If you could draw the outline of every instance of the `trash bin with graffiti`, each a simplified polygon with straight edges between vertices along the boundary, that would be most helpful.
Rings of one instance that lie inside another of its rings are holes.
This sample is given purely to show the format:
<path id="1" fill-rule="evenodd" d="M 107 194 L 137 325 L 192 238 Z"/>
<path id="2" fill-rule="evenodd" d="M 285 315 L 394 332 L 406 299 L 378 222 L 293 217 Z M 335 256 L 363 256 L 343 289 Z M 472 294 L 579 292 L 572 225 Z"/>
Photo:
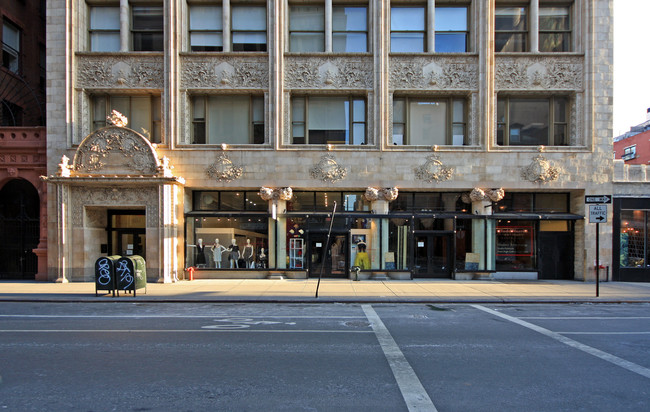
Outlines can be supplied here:
<path id="1" fill-rule="evenodd" d="M 121 256 L 117 255 L 107 256 L 98 258 L 95 263 L 95 282 L 96 290 L 95 295 L 98 296 L 98 290 L 104 290 L 110 292 L 115 296 L 116 284 L 115 269 L 116 263 Z"/>
<path id="2" fill-rule="evenodd" d="M 144 288 L 146 294 L 146 263 L 144 258 L 137 255 L 121 257 L 115 264 L 115 271 L 116 287 L 118 294 L 120 290 L 133 292 L 134 298 L 136 295 L 136 290 Z"/>

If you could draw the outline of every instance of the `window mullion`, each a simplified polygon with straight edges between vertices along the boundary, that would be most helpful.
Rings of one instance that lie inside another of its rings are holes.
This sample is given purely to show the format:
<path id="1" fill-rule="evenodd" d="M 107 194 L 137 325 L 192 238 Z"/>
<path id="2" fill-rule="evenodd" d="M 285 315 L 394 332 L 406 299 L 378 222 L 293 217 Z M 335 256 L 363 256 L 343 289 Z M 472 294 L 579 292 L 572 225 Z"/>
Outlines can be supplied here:
<path id="1" fill-rule="evenodd" d="M 554 139 L 555 137 L 555 97 L 551 97 L 549 100 L 549 123 L 547 141 L 549 146 L 555 145 Z"/>
<path id="2" fill-rule="evenodd" d="M 530 40 L 529 38 L 530 46 L 530 51 L 534 53 L 539 52 L 539 0 L 531 0 L 530 5 L 530 14 L 529 18 L 530 30 Z"/>
<path id="3" fill-rule="evenodd" d="M 431 53 L 435 51 L 435 0 L 427 0 L 427 14 L 425 22 L 426 38 L 426 50 Z"/>
<path id="4" fill-rule="evenodd" d="M 231 18 L 231 9 L 230 0 L 222 0 L 222 36 L 223 52 L 232 52 L 232 41 Z"/>
<path id="5" fill-rule="evenodd" d="M 120 0 L 120 51 L 123 52 L 129 51 L 130 39 L 130 14 L 131 16 L 130 8 L 128 0 Z"/>
<path id="6" fill-rule="evenodd" d="M 332 0 L 326 0 L 325 3 L 325 52 L 331 53 L 333 49 L 332 42 L 332 16 L 333 12 L 332 7 Z"/>
<path id="7" fill-rule="evenodd" d="M 504 134 L 503 141 L 504 146 L 509 146 L 510 144 L 509 140 L 510 134 L 510 98 L 506 98 L 505 101 L 505 117 Z"/>
<path id="8" fill-rule="evenodd" d="M 309 145 L 309 98 L 305 95 L 304 102 L 304 133 L 305 145 Z"/>

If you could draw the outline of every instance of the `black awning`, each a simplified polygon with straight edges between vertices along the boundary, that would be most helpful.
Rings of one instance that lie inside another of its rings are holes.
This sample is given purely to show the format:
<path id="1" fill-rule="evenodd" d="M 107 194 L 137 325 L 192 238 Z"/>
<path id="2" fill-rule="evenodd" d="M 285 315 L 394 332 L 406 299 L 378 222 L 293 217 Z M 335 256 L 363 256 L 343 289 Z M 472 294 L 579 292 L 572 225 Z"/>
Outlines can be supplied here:
<path id="1" fill-rule="evenodd" d="M 568 213 L 495 213 L 495 214 L 487 216 L 488 219 L 505 220 L 575 220 L 583 220 L 584 216 L 576 214 Z"/>

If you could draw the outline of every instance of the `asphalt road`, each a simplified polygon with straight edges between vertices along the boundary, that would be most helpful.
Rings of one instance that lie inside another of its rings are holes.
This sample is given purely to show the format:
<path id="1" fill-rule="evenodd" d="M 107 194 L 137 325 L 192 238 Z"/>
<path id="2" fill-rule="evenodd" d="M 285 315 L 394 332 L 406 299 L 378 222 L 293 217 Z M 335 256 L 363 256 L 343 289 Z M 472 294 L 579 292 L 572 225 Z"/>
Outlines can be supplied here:
<path id="1" fill-rule="evenodd" d="M 0 303 L 0 410 L 19 411 L 413 411 L 650 411 L 650 304 L 607 305 L 533 305 L 311 304 L 190 304 L 113 302 L 109 303 Z"/>

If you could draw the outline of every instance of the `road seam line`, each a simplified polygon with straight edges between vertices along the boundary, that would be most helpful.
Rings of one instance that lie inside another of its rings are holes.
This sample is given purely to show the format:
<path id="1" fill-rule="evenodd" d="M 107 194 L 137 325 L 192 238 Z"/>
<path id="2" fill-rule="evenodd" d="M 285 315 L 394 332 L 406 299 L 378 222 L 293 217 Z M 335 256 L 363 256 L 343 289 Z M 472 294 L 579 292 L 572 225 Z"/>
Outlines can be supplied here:
<path id="1" fill-rule="evenodd" d="M 650 369 L 618 357 L 590 346 L 586 345 L 555 332 L 512 316 L 487 308 L 481 305 L 471 304 L 472 307 L 499 317 L 547 336 L 560 342 L 623 368 L 650 379 Z"/>
<path id="2" fill-rule="evenodd" d="M 421 411 L 436 412 L 437 410 L 422 384 L 392 336 L 380 318 L 371 305 L 365 304 L 361 306 L 369 321 L 392 371 L 409 411 Z"/>

